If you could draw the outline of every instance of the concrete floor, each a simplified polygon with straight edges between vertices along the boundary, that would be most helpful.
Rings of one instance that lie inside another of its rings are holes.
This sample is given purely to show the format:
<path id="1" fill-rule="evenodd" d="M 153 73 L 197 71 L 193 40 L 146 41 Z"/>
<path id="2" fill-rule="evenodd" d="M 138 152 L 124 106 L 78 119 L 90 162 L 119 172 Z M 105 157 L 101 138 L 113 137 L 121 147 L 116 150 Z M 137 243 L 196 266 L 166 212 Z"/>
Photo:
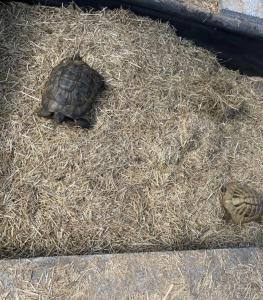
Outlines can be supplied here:
<path id="1" fill-rule="evenodd" d="M 0 260 L 0 299 L 167 299 L 263 299 L 263 250 L 259 248 L 241 248 L 239 249 L 203 250 L 175 252 L 168 252 L 80 256 L 35 258 L 31 259 L 11 260 Z"/>

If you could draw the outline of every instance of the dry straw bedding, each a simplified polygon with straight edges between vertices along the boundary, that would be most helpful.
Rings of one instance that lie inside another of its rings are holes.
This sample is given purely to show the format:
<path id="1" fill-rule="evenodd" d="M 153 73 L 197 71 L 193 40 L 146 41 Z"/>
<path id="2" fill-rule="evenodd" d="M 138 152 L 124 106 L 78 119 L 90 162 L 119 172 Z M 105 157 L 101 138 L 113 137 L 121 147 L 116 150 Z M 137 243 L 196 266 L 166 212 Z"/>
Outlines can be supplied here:
<path id="1" fill-rule="evenodd" d="M 263 245 L 263 228 L 261 224 L 251 223 L 241 227 L 224 223 L 219 202 L 219 189 L 222 183 L 233 179 L 246 182 L 259 191 L 263 183 L 262 170 L 263 126 L 262 81 L 242 76 L 219 65 L 213 55 L 176 36 L 175 30 L 168 25 L 137 16 L 124 10 L 84 12 L 70 8 L 53 8 L 15 4 L 7 5 L 1 4 L 0 40 L 1 90 L 0 130 L 1 141 L 1 244 L 1 256 L 21 256 L 178 249 Z M 38 118 L 35 113 L 40 104 L 42 87 L 52 68 L 62 59 L 73 54 L 79 49 L 85 60 L 105 76 L 109 87 L 100 97 L 100 103 L 93 111 L 96 121 L 92 130 L 81 129 L 68 122 L 58 126 L 51 120 Z"/>
<path id="2" fill-rule="evenodd" d="M 193 6 L 200 9 L 213 12 L 214 13 L 218 12 L 219 0 L 176 0 L 174 1 L 180 2 L 187 5 Z"/>

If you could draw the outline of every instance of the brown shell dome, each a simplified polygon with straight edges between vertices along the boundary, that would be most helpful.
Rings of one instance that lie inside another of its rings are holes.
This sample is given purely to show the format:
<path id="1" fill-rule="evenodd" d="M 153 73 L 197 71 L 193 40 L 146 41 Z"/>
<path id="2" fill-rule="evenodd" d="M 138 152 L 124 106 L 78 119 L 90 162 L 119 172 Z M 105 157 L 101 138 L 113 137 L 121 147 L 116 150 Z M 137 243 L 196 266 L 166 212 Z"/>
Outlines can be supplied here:
<path id="1" fill-rule="evenodd" d="M 263 196 L 253 189 L 245 185 L 240 185 L 242 184 L 234 182 L 230 182 L 222 186 L 221 192 L 222 190 L 222 204 L 225 211 L 225 218 L 232 219 L 234 223 L 239 224 L 254 221 L 261 221 L 263 213 Z"/>
<path id="2" fill-rule="evenodd" d="M 83 61 L 79 55 L 77 55 L 73 58 L 68 58 L 63 60 L 55 67 L 53 69 L 45 85 L 42 95 L 42 107 L 39 113 L 40 116 L 47 117 L 52 117 L 61 123 L 67 117 L 73 119 L 82 127 L 88 127 L 89 123 L 86 117 L 86 113 L 90 110 L 93 103 L 96 97 L 104 85 L 103 77 L 95 70 Z"/>

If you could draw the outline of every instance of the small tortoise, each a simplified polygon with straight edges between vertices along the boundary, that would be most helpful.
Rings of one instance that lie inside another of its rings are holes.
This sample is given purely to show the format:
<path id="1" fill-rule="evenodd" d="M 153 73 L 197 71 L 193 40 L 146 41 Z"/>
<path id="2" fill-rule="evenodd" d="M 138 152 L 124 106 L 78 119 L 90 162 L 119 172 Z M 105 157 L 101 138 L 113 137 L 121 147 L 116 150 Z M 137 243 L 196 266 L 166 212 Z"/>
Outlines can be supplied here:
<path id="1" fill-rule="evenodd" d="M 228 220 L 232 219 L 235 224 L 240 224 L 249 222 L 254 221 L 260 222 L 262 220 L 263 210 L 263 196 L 253 189 L 245 185 L 240 184 L 235 182 L 230 182 L 222 186 L 221 190 L 222 194 L 222 205 L 224 209 L 225 213 L 224 218 Z"/>
<path id="2" fill-rule="evenodd" d="M 79 54 L 76 54 L 76 56 L 72 58 L 67 58 L 61 61 L 52 71 L 45 85 L 42 95 L 42 106 L 37 115 L 48 118 L 53 117 L 59 124 L 67 118 L 73 119 L 77 124 L 83 128 L 90 128 L 90 123 L 87 115 L 97 95 L 104 86 L 104 81 L 102 76 L 83 61 Z"/>

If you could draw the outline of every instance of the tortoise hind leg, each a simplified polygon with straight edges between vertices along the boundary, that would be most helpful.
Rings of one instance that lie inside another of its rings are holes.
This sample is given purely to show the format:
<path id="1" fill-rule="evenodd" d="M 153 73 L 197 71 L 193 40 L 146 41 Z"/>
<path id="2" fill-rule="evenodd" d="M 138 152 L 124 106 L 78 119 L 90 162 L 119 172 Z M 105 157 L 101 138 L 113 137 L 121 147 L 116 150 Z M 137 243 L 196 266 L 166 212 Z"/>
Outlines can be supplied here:
<path id="1" fill-rule="evenodd" d="M 76 124 L 80 126 L 82 128 L 92 128 L 91 122 L 89 120 L 82 118 L 75 120 Z"/>

